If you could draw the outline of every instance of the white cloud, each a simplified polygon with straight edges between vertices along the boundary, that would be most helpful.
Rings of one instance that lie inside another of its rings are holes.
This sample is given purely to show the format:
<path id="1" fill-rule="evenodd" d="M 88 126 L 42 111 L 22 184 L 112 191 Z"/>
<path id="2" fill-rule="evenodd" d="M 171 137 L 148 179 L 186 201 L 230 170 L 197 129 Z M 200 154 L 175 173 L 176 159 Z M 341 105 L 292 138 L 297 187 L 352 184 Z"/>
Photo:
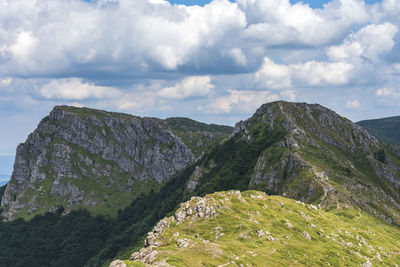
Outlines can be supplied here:
<path id="1" fill-rule="evenodd" d="M 234 47 L 229 52 L 229 54 L 237 65 L 244 66 L 247 64 L 247 59 L 243 52 L 240 48 Z"/>
<path id="2" fill-rule="evenodd" d="M 349 82 L 351 76 L 351 72 L 353 69 L 353 65 L 343 62 L 322 62 L 311 61 L 301 64 L 291 65 L 294 80 L 307 85 L 326 85 L 324 84 L 333 85 L 340 85 L 345 84 Z"/>
<path id="3" fill-rule="evenodd" d="M 400 98 L 400 90 L 397 90 L 393 88 L 381 88 L 376 91 L 376 95 L 379 97 L 386 98 L 396 98 L 394 99 Z"/>
<path id="4" fill-rule="evenodd" d="M 345 62 L 324 62 L 308 61 L 304 63 L 284 65 L 274 63 L 270 58 L 264 58 L 264 63 L 258 71 L 254 75 L 254 79 L 257 87 L 277 89 L 284 88 L 290 88 L 295 85 L 305 85 L 309 86 L 328 85 L 340 85 L 348 83 L 351 77 L 351 72 L 353 69 L 353 65 Z"/>
<path id="5" fill-rule="evenodd" d="M 257 40 L 269 45 L 295 44 L 299 44 L 315 46 L 323 45 L 333 41 L 345 31 L 351 25 L 361 24 L 367 21 L 369 16 L 364 4 L 362 1 L 352 0 L 335 0 L 328 4 L 321 10 L 311 8 L 307 5 L 300 3 L 291 5 L 289 0 L 277 0 L 273 1 L 255 0 L 238 0 L 239 5 L 246 14 L 250 24 L 243 34 L 248 38 Z"/>
<path id="6" fill-rule="evenodd" d="M 346 108 L 353 109 L 359 109 L 361 106 L 360 102 L 358 102 L 360 101 L 356 99 L 354 100 L 348 100 L 346 103 Z"/>
<path id="7" fill-rule="evenodd" d="M 209 114 L 222 114 L 238 112 L 241 113 L 248 113 L 254 111 L 258 107 L 264 103 L 274 101 L 279 99 L 279 94 L 274 94 L 268 91 L 240 91 L 232 89 L 228 91 L 228 95 L 218 97 L 210 103 L 205 107 L 200 107 L 199 110 Z"/>
<path id="8" fill-rule="evenodd" d="M 5 78 L 0 79 L 0 86 L 6 86 L 10 85 L 13 79 L 9 77 L 5 77 Z"/>
<path id="9" fill-rule="evenodd" d="M 289 66 L 281 65 L 275 63 L 269 58 L 265 56 L 264 62 L 260 69 L 255 73 L 254 77 L 255 81 L 259 84 L 260 87 L 277 89 L 278 88 L 286 88 L 290 87 L 292 82 L 291 79 L 291 70 Z"/>
<path id="10" fill-rule="evenodd" d="M 91 98 L 95 98 L 99 99 L 106 98 L 111 98 L 116 97 L 121 95 L 120 91 L 116 89 L 111 87 L 97 86 L 91 83 L 84 82 L 80 79 L 76 78 L 70 78 L 68 79 L 53 80 L 42 87 L 41 86 L 40 93 L 42 97 L 49 99 L 79 100 Z"/>
<path id="11" fill-rule="evenodd" d="M 23 31 L 19 33 L 18 32 L 15 42 L 10 46 L 10 50 L 13 56 L 16 60 L 22 61 L 29 57 L 34 50 L 35 47 L 38 42 L 37 38 L 33 36 L 34 35 L 30 32 Z"/>
<path id="12" fill-rule="evenodd" d="M 184 79 L 180 82 L 178 82 L 175 86 L 171 87 L 166 87 L 159 91 L 158 95 L 164 98 L 175 99 L 182 99 L 190 97 L 199 96 L 207 96 L 213 93 L 214 86 L 211 82 L 211 78 L 208 76 L 192 76 Z"/>
<path id="13" fill-rule="evenodd" d="M 348 60 L 353 61 L 363 57 L 373 61 L 378 61 L 381 55 L 389 53 L 395 44 L 393 39 L 397 31 L 397 26 L 390 23 L 386 23 L 378 25 L 372 24 L 364 27 L 354 34 L 350 34 L 342 45 L 329 47 L 326 54 L 333 60 L 339 61 L 340 60 Z"/>

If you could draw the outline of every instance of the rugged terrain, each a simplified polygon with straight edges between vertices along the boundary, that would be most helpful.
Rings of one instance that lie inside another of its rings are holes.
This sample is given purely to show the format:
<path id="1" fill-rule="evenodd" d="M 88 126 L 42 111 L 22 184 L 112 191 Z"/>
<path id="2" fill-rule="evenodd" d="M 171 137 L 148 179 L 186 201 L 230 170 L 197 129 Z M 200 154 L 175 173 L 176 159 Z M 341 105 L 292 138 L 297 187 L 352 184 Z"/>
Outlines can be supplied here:
<path id="1" fill-rule="evenodd" d="M 400 224 L 400 148 L 382 143 L 362 128 L 332 111 L 317 104 L 312 105 L 303 103 L 273 102 L 261 106 L 253 116 L 247 120 L 237 123 L 234 130 L 235 136 L 213 149 L 197 163 L 195 169 L 187 185 L 187 190 L 198 194 L 211 193 L 216 190 L 224 190 L 224 186 L 231 185 L 233 189 L 245 190 L 249 188 L 263 191 L 269 194 L 276 194 L 314 204 L 326 209 L 352 206 L 368 212 L 390 223 Z"/>
<path id="2" fill-rule="evenodd" d="M 400 145 L 400 116 L 391 117 L 371 120 L 366 120 L 357 122 L 358 125 L 362 127 L 382 141 L 383 141 L 397 145 Z"/>
<path id="3" fill-rule="evenodd" d="M 364 129 L 328 109 L 316 104 L 278 102 L 263 104 L 249 120 L 238 122 L 229 137 L 220 129 L 217 131 L 205 130 L 203 125 L 194 127 L 193 120 L 169 119 L 131 119 L 153 122 L 166 136 L 174 136 L 167 147 L 158 139 L 158 129 L 148 133 L 149 145 L 146 148 L 146 141 L 137 145 L 155 154 L 153 147 L 162 147 L 155 151 L 177 151 L 180 156 L 192 154 L 185 167 L 171 171 L 170 178 L 165 178 L 160 185 L 155 177 L 151 178 L 156 189 L 151 191 L 141 190 L 142 194 L 128 199 L 130 202 L 117 213 L 115 218 L 92 217 L 80 210 L 66 215 L 62 210 L 39 216 L 28 222 L 17 220 L 10 224 L 0 223 L 0 235 L 6 240 L 10 236 L 17 236 L 24 240 L 24 249 L 17 243 L 12 246 L 0 238 L 0 259 L 15 266 L 25 266 L 33 260 L 41 267 L 49 261 L 58 266 L 69 266 L 68 262 L 75 262 L 74 266 L 107 266 L 113 258 L 128 259 L 132 251 L 139 250 L 143 246 L 143 240 L 154 225 L 163 218 L 172 215 L 180 205 L 194 196 L 204 196 L 219 191 L 256 189 L 269 195 L 278 195 L 300 201 L 298 208 L 293 201 L 282 199 L 280 201 L 295 206 L 294 209 L 300 208 L 307 203 L 304 209 L 315 206 L 322 217 L 331 218 L 321 224 L 312 223 L 333 235 L 334 229 L 340 229 L 339 222 L 348 223 L 342 229 L 351 233 L 351 236 L 340 236 L 343 239 L 354 244 L 351 238 L 360 237 L 370 221 L 373 232 L 375 228 L 391 229 L 386 231 L 396 232 L 400 223 L 400 147 L 381 142 Z M 375 248 L 371 251 L 353 250 L 355 254 L 360 253 L 360 261 L 354 262 L 367 264 L 367 258 L 373 263 L 378 251 L 366 236 L 363 237 L 367 243 Z M 190 137 L 194 130 L 203 137 L 206 131 L 222 137 L 206 143 L 207 138 L 201 138 L 201 142 Z M 298 222 L 302 234 L 305 231 L 313 240 L 316 239 L 315 232 L 305 230 L 309 226 L 300 223 L 298 214 L 291 219 Z M 384 232 L 380 234 L 376 246 L 387 236 L 388 240 L 399 241 Z M 102 159 L 106 147 L 98 154 L 89 154 L 95 162 Z M 113 173 L 106 180 L 112 178 L 115 186 L 120 180 L 126 183 L 123 178 Z M 91 117 L 92 110 L 78 109 L 82 113 L 73 116 Z M 272 229 L 257 229 L 266 233 L 268 231 L 273 238 L 282 238 Z M 52 237 L 42 243 L 41 234 L 44 228 Z M 250 246 L 257 251 L 257 244 L 264 246 L 271 240 L 261 240 Z M 33 248 L 42 247 L 42 257 L 37 258 Z M 174 150 L 177 146 L 175 141 L 184 144 L 187 149 Z M 328 250 L 330 246 L 322 244 L 329 241 L 324 236 L 320 245 Z M 356 221 L 364 222 L 358 226 L 355 224 L 356 229 L 348 229 Z M 75 157 L 67 161 L 74 164 L 81 161 Z M 63 231 L 63 225 L 70 226 L 73 220 L 75 226 Z M 146 169 L 134 168 L 139 174 L 146 173 Z M 98 208 L 104 209 L 107 200 L 99 203 Z M 98 231 L 83 231 L 81 229 L 100 228 Z M 297 247 L 304 254 L 308 255 L 305 247 Z M 326 259 L 321 256 L 313 262 L 319 263 Z M 348 250 L 337 247 L 340 255 Z M 164 162 L 175 162 L 176 159 L 169 157 Z M 25 199 L 35 200 L 39 193 Z M 50 194 L 46 200 L 58 199 Z M 64 124 L 56 124 L 55 129 L 64 127 Z M 48 186 L 44 192 L 51 192 L 51 186 Z M 386 246 L 385 254 L 393 250 Z M 57 246 L 43 246 L 43 244 L 58 244 Z M 393 262 L 389 256 L 385 256 L 389 263 Z M 282 228 L 275 229 L 288 235 Z M 112 117 L 127 116 L 122 114 L 113 115 Z M 116 160 L 117 170 L 122 168 Z M 147 180 L 137 180 L 147 185 Z M 26 237 L 25 234 L 28 231 L 33 234 Z M 1 250 L 7 251 L 7 254 L 1 255 Z M 84 142 L 90 144 L 92 137 Z M 122 141 L 119 146 L 126 147 Z M 57 138 L 50 137 L 50 140 L 58 140 Z M 58 243 L 67 237 L 67 241 Z M 18 257 L 18 263 L 12 261 Z M 216 126 L 206 126 L 215 129 Z M 197 233 L 200 236 L 207 233 Z"/>
<path id="4" fill-rule="evenodd" d="M 87 209 L 93 214 L 107 214 L 115 216 L 117 211 L 124 208 L 141 193 L 159 189 L 160 184 L 198 158 L 213 144 L 228 136 L 233 128 L 226 126 L 208 125 L 184 118 L 171 118 L 164 120 L 153 118 L 142 118 L 120 113 L 112 113 L 93 109 L 58 106 L 40 122 L 37 128 L 28 138 L 26 142 L 18 146 L 12 177 L 6 188 L 2 201 L 3 216 L 9 220 L 20 217 L 29 218 L 47 211 L 54 211 L 60 206 L 64 207 L 66 212 L 79 208 Z"/>
<path id="5" fill-rule="evenodd" d="M 302 265 L 321 266 L 374 266 L 378 265 L 393 266 L 400 262 L 400 250 L 399 243 L 400 228 L 388 225 L 364 212 L 359 212 L 355 209 L 343 209 L 328 213 L 316 206 L 278 196 L 270 196 L 258 191 L 229 191 L 211 194 L 204 197 L 193 197 L 190 201 L 183 203 L 173 216 L 161 220 L 147 236 L 144 247 L 130 256 L 130 260 L 116 260 L 110 266 L 257 266 L 298 266 Z"/>

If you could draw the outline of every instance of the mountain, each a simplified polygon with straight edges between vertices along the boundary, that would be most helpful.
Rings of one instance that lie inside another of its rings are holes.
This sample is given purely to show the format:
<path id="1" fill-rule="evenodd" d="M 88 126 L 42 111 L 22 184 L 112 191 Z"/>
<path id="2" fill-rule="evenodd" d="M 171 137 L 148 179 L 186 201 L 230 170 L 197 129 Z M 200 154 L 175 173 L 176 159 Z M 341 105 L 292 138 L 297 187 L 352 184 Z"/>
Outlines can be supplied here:
<path id="1" fill-rule="evenodd" d="M 328 109 L 317 104 L 275 102 L 262 105 L 250 119 L 236 123 L 233 137 L 222 144 L 217 145 L 196 163 L 195 170 L 187 184 L 186 190 L 198 195 L 229 189 L 237 189 L 241 190 L 254 189 L 316 204 L 325 209 L 331 209 L 341 207 L 357 207 L 385 220 L 390 223 L 400 224 L 400 148 L 383 144 L 359 126 Z"/>
<path id="2" fill-rule="evenodd" d="M 381 142 L 362 128 L 332 111 L 317 104 L 293 103 L 280 101 L 262 105 L 251 118 L 237 123 L 231 136 L 226 135 L 205 149 L 196 160 L 192 160 L 152 191 L 144 190 L 116 213 L 115 217 L 96 217 L 80 209 L 67 214 L 61 209 L 35 217 L 29 221 L 16 220 L 10 223 L 0 222 L 0 261 L 13 266 L 48 266 L 50 261 L 55 266 L 83 266 L 103 266 L 115 258 L 128 259 L 131 253 L 140 249 L 147 234 L 157 222 L 168 216 L 173 215 L 180 205 L 195 196 L 202 196 L 220 191 L 236 190 L 245 191 L 250 189 L 265 192 L 270 195 L 279 195 L 309 204 L 324 212 L 321 216 L 332 219 L 314 225 L 328 230 L 339 227 L 341 222 L 349 222 L 342 229 L 355 235 L 349 228 L 350 220 L 361 213 L 363 225 L 355 225 L 356 229 L 366 229 L 370 222 L 372 229 L 384 227 L 379 240 L 385 237 L 385 231 L 396 233 L 400 220 L 400 148 Z M 306 231 L 313 240 L 315 232 L 308 231 L 301 225 L 301 232 Z M 17 238 L 20 242 L 11 245 L 7 240 Z M 296 202 L 282 199 L 289 206 Z M 306 248 L 299 246 L 300 251 L 307 254 Z M 358 252 L 370 258 L 370 252 Z M 372 241 L 363 236 L 370 246 Z M 157 131 L 152 131 L 149 138 L 154 136 Z M 393 252 L 390 247 L 381 247 Z M 278 227 L 276 231 L 286 232 Z M 78 109 L 86 114 L 87 110 Z M 98 207 L 104 207 L 103 201 Z M 64 126 L 56 125 L 55 129 Z M 299 218 L 293 217 L 293 222 Z"/>
<path id="3" fill-rule="evenodd" d="M 395 117 L 391 117 L 379 119 L 359 121 L 357 124 L 362 127 L 382 141 L 388 142 L 396 145 L 400 145 L 400 115 Z"/>
<path id="4" fill-rule="evenodd" d="M 8 221 L 19 217 L 31 218 L 35 215 L 55 210 L 61 206 L 65 208 L 65 212 L 80 208 L 88 209 L 92 214 L 108 214 L 114 217 L 118 210 L 125 207 L 142 192 L 157 190 L 161 184 L 202 155 L 212 145 L 229 136 L 233 128 L 226 126 L 209 125 L 184 118 L 171 118 L 164 120 L 153 118 L 142 118 L 120 113 L 114 113 L 91 109 L 62 106 L 57 106 L 39 124 L 37 128 L 28 138 L 25 143 L 18 145 L 13 173 L 5 191 L 2 201 L 3 215 Z"/>
<path id="5" fill-rule="evenodd" d="M 130 260 L 123 261 L 119 260 L 113 261 L 109 267 L 140 266 L 184 266 L 262 266 L 268 265 L 273 266 L 339 266 L 344 264 L 348 266 L 367 266 L 378 265 L 393 266 L 400 261 L 400 249 L 399 244 L 400 228 L 388 225 L 366 213 L 351 209 L 329 212 L 324 211 L 316 206 L 278 196 L 270 196 L 258 191 L 229 191 L 215 193 L 201 197 L 193 197 L 190 201 L 182 203 L 174 215 L 163 219 L 147 234 L 144 247 L 130 256 Z"/>

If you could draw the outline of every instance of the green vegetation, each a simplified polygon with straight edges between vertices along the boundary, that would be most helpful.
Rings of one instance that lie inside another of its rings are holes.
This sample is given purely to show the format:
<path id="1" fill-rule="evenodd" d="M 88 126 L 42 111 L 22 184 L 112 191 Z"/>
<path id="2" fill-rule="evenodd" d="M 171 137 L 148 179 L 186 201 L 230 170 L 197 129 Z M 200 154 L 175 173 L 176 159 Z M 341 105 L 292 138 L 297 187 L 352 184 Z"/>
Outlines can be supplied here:
<path id="1" fill-rule="evenodd" d="M 214 133 L 220 133 L 231 134 L 234 127 L 228 126 L 202 123 L 188 118 L 174 117 L 169 118 L 165 119 L 165 121 L 169 128 L 170 128 L 177 131 L 191 132 L 202 131 Z"/>
<path id="2" fill-rule="evenodd" d="M 201 219 L 195 215 L 186 219 L 181 224 L 169 218 L 170 226 L 154 242 L 161 242 L 156 249 L 159 254 L 155 262 L 166 262 L 174 266 L 216 266 L 220 265 L 235 266 L 248 264 L 252 266 L 285 266 L 359 266 L 369 261 L 373 266 L 378 265 L 393 266 L 400 261 L 400 249 L 398 245 L 400 233 L 400 227 L 388 225 L 366 213 L 351 209 L 345 209 L 328 212 L 311 205 L 278 196 L 269 196 L 264 193 L 256 191 L 247 191 L 242 193 L 231 191 L 214 193 L 205 197 L 206 206 L 217 207 L 215 216 L 208 219 Z M 197 200 L 190 200 L 189 207 L 195 206 Z M 137 263 L 127 261 L 129 267 Z"/>
<path id="3" fill-rule="evenodd" d="M 399 177 L 399 172 L 393 166 L 400 167 L 400 159 L 381 144 L 372 146 L 359 143 L 348 121 L 339 118 L 331 125 L 319 129 L 320 117 L 326 118 L 322 109 L 316 109 L 305 116 L 298 106 L 282 103 L 281 107 L 292 116 L 289 121 L 287 113 L 276 113 L 272 124 L 261 111 L 245 122 L 243 130 L 221 142 L 209 139 L 200 135 L 201 131 L 214 131 L 209 126 L 186 119 L 172 118 L 165 121 L 153 119 L 170 129 L 195 151 L 195 156 L 204 155 L 158 187 L 138 185 L 140 194 L 133 194 L 127 198 L 120 196 L 107 176 L 85 176 L 81 166 L 75 165 L 76 172 L 87 178 L 76 182 L 73 177 L 64 179 L 65 183 L 71 182 L 88 191 L 97 184 L 105 186 L 95 192 L 101 199 L 110 192 L 116 199 L 106 201 L 89 211 L 76 211 L 61 217 L 61 211 L 36 217 L 27 223 L 22 220 L 0 224 L 0 262 L 9 263 L 13 254 L 17 259 L 11 266 L 27 266 L 23 256 L 26 250 L 34 251 L 44 243 L 57 244 L 63 238 L 67 238 L 68 242 L 48 247 L 44 246 L 40 261 L 34 262 L 30 266 L 56 265 L 65 266 L 72 261 L 74 266 L 105 266 L 116 258 L 128 259 L 132 252 L 142 247 L 145 236 L 159 220 L 174 213 L 182 202 L 189 200 L 193 196 L 203 196 L 217 191 L 257 189 L 272 194 L 280 194 L 325 207 L 325 211 L 307 204 L 276 196 L 268 197 L 259 192 L 252 191 L 243 193 L 245 200 L 231 199 L 227 209 L 218 210 L 219 215 L 209 220 L 197 221 L 189 227 L 189 222 L 173 226 L 165 233 L 164 246 L 160 248 L 160 259 L 177 266 L 197 265 L 212 266 L 228 263 L 262 265 L 267 261 L 272 264 L 295 265 L 359 265 L 369 260 L 375 264 L 380 264 L 380 259 L 389 265 L 399 261 L 398 238 L 400 231 L 398 226 L 390 226 L 370 214 L 394 223 L 399 223 L 399 212 L 396 208 L 396 188 L 376 172 L 381 170 L 393 173 L 394 177 Z M 74 147 L 73 159 L 79 155 L 88 156 L 104 169 L 108 164 L 114 174 L 115 163 L 109 162 Z M 197 253 L 180 248 L 173 236 L 174 232 L 194 243 Z M 87 231 L 82 240 L 80 228 L 88 229 L 96 219 L 102 230 Z M 287 131 L 282 126 L 295 121 L 297 133 Z M 25 246 L 9 245 L 9 236 L 14 236 Z M 195 186 L 189 189 L 195 170 L 201 170 Z M 85 248 L 75 254 L 64 252 L 70 246 Z M 114 210 L 111 217 L 93 217 L 106 210 Z M 61 226 L 74 222 L 77 228 L 66 228 L 65 233 L 60 233 Z M 224 235 L 215 240 L 216 227 L 222 227 Z M 121 172 L 116 177 L 125 183 L 130 178 Z M 40 234 L 45 226 L 57 234 Z M 44 192 L 50 188 L 52 179 L 43 184 Z M 53 201 L 48 194 L 47 200 L 39 205 L 48 205 Z M 259 183 L 252 183 L 256 171 L 259 176 Z M 251 198 L 251 194 L 256 195 L 262 194 L 265 199 Z M 210 256 L 210 248 L 222 252 Z M 272 106 L 269 111 L 279 112 L 279 106 Z M 44 168 L 49 177 L 53 177 L 50 169 Z M 261 238 L 257 233 L 260 229 L 266 234 Z M 146 146 L 154 146 L 154 141 L 148 140 Z M 143 266 L 143 264 L 129 262 L 133 266 Z M 203 150 L 199 149 L 198 143 L 204 143 Z M 307 239 L 303 232 L 308 232 L 311 239 Z M 219 199 L 217 192 L 213 197 Z M 289 227 L 287 221 L 294 227 Z"/>
<path id="4" fill-rule="evenodd" d="M 379 139 L 386 142 L 398 145 L 400 145 L 400 115 L 395 117 L 391 117 L 379 119 L 370 120 L 366 120 L 357 122 L 358 125 L 364 128 L 373 135 L 374 135 Z"/>
<path id="5" fill-rule="evenodd" d="M 61 208 L 54 213 L 47 213 L 44 215 L 40 215 L 28 222 L 19 219 L 9 223 L 0 222 L 0 266 L 83 266 L 89 257 L 101 249 L 108 236 L 112 226 L 112 222 L 100 216 L 92 217 L 87 211 L 74 211 L 66 216 L 62 216 L 63 209 Z"/>

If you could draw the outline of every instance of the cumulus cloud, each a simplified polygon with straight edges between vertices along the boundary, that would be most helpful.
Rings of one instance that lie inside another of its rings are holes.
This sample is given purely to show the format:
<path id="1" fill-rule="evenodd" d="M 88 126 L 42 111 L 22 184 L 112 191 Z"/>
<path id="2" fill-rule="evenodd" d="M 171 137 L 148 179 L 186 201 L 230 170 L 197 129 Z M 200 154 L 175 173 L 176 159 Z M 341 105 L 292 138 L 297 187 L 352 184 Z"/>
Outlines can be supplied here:
<path id="1" fill-rule="evenodd" d="M 210 102 L 206 107 L 200 106 L 199 110 L 206 113 L 213 114 L 240 113 L 248 113 L 253 111 L 260 106 L 265 103 L 282 99 L 293 101 L 296 97 L 295 91 L 283 91 L 279 94 L 268 91 L 242 91 L 230 89 L 227 95 L 222 96 L 218 97 Z"/>
<path id="2" fill-rule="evenodd" d="M 356 99 L 354 100 L 348 100 L 346 103 L 346 108 L 353 109 L 359 109 L 361 106 L 360 102 L 358 102 L 360 101 Z"/>
<path id="3" fill-rule="evenodd" d="M 5 78 L 0 79 L 0 86 L 6 86 L 10 85 L 13 79 L 9 77 L 5 77 Z"/>
<path id="4" fill-rule="evenodd" d="M 264 62 L 260 69 L 255 73 L 254 77 L 255 81 L 259 84 L 260 87 L 278 89 L 276 88 L 281 88 L 290 87 L 292 82 L 291 74 L 292 75 L 290 66 L 282 65 L 274 63 L 269 57 L 265 57 Z"/>
<path id="5" fill-rule="evenodd" d="M 53 80 L 42 87 L 41 86 L 40 93 L 42 97 L 49 99 L 80 100 L 91 98 L 95 98 L 99 99 L 106 98 L 111 98 L 116 97 L 121 95 L 120 91 L 116 89 L 111 87 L 97 86 L 91 83 L 87 83 L 78 78 L 71 78 L 65 79 Z"/>
<path id="6" fill-rule="evenodd" d="M 262 66 L 254 75 L 254 79 L 257 87 L 277 89 L 282 88 L 290 88 L 293 84 L 310 86 L 327 85 L 341 85 L 349 82 L 353 68 L 353 65 L 345 62 L 324 62 L 308 61 L 304 63 L 284 65 L 275 63 L 270 59 L 266 57 Z"/>
<path id="7" fill-rule="evenodd" d="M 159 91 L 158 95 L 164 98 L 175 99 L 182 99 L 190 97 L 199 96 L 207 96 L 213 93 L 214 86 L 211 82 L 211 78 L 208 76 L 192 76 L 186 78 L 179 82 L 174 86 L 170 87 L 166 87 Z"/>
<path id="8" fill-rule="evenodd" d="M 390 23 L 386 23 L 378 25 L 371 24 L 364 27 L 355 34 L 350 34 L 342 44 L 338 46 L 332 46 L 327 49 L 327 54 L 332 60 L 341 61 L 354 61 L 363 57 L 369 60 L 378 61 L 381 55 L 390 52 L 394 45 L 393 39 L 397 31 L 397 27 Z"/>
<path id="9" fill-rule="evenodd" d="M 171 5 L 168 1 L 124 0 L 113 1 L 101 0 L 88 3 L 80 0 L 62 1 L 36 1 L 28 4 L 26 0 L 3 0 L 0 14 L 0 75 L 17 76 L 64 77 L 77 76 L 75 77 L 105 79 L 117 76 L 122 78 L 157 76 L 162 77 L 161 73 L 180 72 L 189 72 L 193 75 L 230 74 L 253 71 L 259 68 L 264 57 L 268 55 L 269 48 L 280 47 L 294 51 L 300 47 L 325 47 L 337 42 L 349 32 L 369 22 L 372 17 L 378 17 L 378 11 L 373 12 L 360 0 L 334 0 L 325 5 L 323 9 L 313 9 L 302 3 L 290 4 L 290 0 L 239 0 L 232 2 L 225 0 L 215 0 L 204 6 Z M 359 32 L 357 38 L 371 43 L 368 38 L 372 38 L 376 43 L 365 49 L 364 54 L 374 59 L 392 47 L 391 36 L 395 30 L 392 23 L 384 23 L 380 25 L 372 25 Z M 357 49 L 354 45 L 346 49 Z"/>
<path id="10" fill-rule="evenodd" d="M 400 91 L 399 89 L 389 88 L 381 88 L 376 91 L 376 95 L 379 97 L 386 98 L 396 98 L 394 99 L 400 98 Z"/>

